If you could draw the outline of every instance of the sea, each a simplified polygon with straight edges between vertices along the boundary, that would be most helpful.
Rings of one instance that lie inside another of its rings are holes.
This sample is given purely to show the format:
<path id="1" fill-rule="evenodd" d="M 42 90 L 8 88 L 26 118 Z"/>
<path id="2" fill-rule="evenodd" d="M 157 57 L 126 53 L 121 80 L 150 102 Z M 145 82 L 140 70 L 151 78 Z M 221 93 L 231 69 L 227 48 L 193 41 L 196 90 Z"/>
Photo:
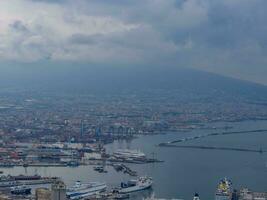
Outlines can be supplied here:
<path id="1" fill-rule="evenodd" d="M 233 187 L 237 189 L 244 188 L 248 188 L 254 191 L 267 191 L 267 153 L 263 152 L 267 149 L 267 131 L 226 135 L 221 135 L 205 137 L 180 143 L 178 145 L 210 146 L 215 147 L 242 148 L 256 150 L 262 149 L 263 153 L 228 150 L 204 149 L 179 148 L 171 147 L 158 147 L 159 143 L 167 142 L 194 136 L 205 135 L 212 133 L 220 133 L 228 131 L 234 132 L 235 131 L 267 130 L 267 121 L 264 120 L 260 121 L 224 122 L 214 123 L 210 123 L 205 126 L 209 128 L 196 129 L 184 132 L 168 132 L 156 135 L 143 135 L 128 141 L 119 141 L 106 145 L 107 152 L 112 152 L 118 149 L 136 149 L 145 153 L 149 157 L 156 158 L 165 162 L 160 163 L 140 164 L 127 164 L 130 168 L 137 171 L 140 176 L 146 175 L 153 178 L 153 187 L 148 190 L 131 194 L 130 199 L 143 199 L 152 196 L 164 199 L 181 199 L 188 200 L 192 199 L 195 193 L 199 193 L 201 199 L 213 200 L 217 185 L 220 180 L 225 177 L 229 178 L 233 182 Z M 45 176 L 60 176 L 68 186 L 72 185 L 75 181 L 79 180 L 84 182 L 93 181 L 103 181 L 107 183 L 110 189 L 115 187 L 119 187 L 121 182 L 129 180 L 134 178 L 127 175 L 116 171 L 111 167 L 107 166 L 108 173 L 99 173 L 94 171 L 92 166 L 80 166 L 75 168 L 67 167 L 28 167 L 0 168 L 6 174 L 18 175 L 23 174 L 31 175 L 38 174 Z"/>

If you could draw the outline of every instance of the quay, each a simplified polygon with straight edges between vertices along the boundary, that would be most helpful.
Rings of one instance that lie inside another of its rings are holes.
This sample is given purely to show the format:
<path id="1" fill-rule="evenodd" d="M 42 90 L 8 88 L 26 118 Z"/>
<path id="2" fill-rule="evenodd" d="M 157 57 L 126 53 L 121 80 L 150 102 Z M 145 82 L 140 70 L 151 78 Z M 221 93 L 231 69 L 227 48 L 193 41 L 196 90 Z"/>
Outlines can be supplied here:
<path id="1" fill-rule="evenodd" d="M 14 166 L 18 166 L 29 167 L 65 167 L 69 166 L 67 164 L 59 163 L 30 163 L 26 165 L 24 164 L 14 164 Z"/>

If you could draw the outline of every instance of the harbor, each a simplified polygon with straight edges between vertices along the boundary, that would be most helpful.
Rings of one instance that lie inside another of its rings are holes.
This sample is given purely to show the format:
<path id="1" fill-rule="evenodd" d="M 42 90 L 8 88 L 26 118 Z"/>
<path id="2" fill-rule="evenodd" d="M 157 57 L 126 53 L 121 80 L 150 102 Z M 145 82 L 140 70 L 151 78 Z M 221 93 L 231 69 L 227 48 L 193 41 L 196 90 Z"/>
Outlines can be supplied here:
<path id="1" fill-rule="evenodd" d="M 145 176 L 134 179 L 131 179 L 126 182 L 121 182 L 119 186 L 115 187 L 109 187 L 106 182 L 88 182 L 76 181 L 72 186 L 68 186 L 59 178 L 54 177 L 50 178 L 37 175 L 33 176 L 28 176 L 20 175 L 18 176 L 2 176 L 0 182 L 0 199 L 5 200 L 45 200 L 101 200 L 130 199 L 135 193 L 140 194 L 153 188 L 153 178 Z M 229 179 L 225 177 L 219 180 L 214 193 L 214 200 L 267 200 L 267 192 L 256 192 L 244 187 L 237 189 L 235 188 L 235 184 Z M 147 197 L 143 197 L 144 200 L 168 200 L 165 198 L 156 198 L 153 192 Z M 191 199 L 194 200 L 201 200 L 201 193 L 195 193 Z M 179 198 L 174 198 L 177 200 L 186 200 Z"/>
<path id="2" fill-rule="evenodd" d="M 60 178 L 56 177 L 42 177 L 38 175 L 30 176 L 18 175 L 20 176 L 2 176 L 0 182 L 0 199 L 20 199 L 51 200 L 73 200 L 84 199 L 82 200 L 91 199 L 129 199 L 131 193 L 133 193 L 149 189 L 152 187 L 153 181 L 152 177 L 138 177 L 135 179 L 128 180 L 127 182 L 122 182 L 116 187 L 110 187 L 104 182 L 86 182 L 76 181 L 72 186 L 66 186 L 64 182 Z M 44 193 L 48 196 L 44 199 L 43 199 Z"/>
<path id="3" fill-rule="evenodd" d="M 4 175 L 10 174 L 15 175 L 25 174 L 30 175 L 38 174 L 45 177 L 52 177 L 56 176 L 61 177 L 67 187 L 73 186 L 78 179 L 83 183 L 90 182 L 106 182 L 109 193 L 112 188 L 120 187 L 120 183 L 146 175 L 153 178 L 153 183 L 152 188 L 144 191 L 131 194 L 129 198 L 131 200 L 151 198 L 153 193 L 156 199 L 192 199 L 195 192 L 200 193 L 200 199 L 214 199 L 214 192 L 220 178 L 225 176 L 230 177 L 237 188 L 247 187 L 255 191 L 265 191 L 264 185 L 266 184 L 265 176 L 267 171 L 266 164 L 267 158 L 265 153 L 254 153 L 249 156 L 242 151 L 210 150 L 201 151 L 197 149 L 187 148 L 164 148 L 157 146 L 157 144 L 188 137 L 192 137 L 207 134 L 213 130 L 197 130 L 192 132 L 180 133 L 170 133 L 163 135 L 154 135 L 151 142 L 152 136 L 142 136 L 130 142 L 126 141 L 116 141 L 113 143 L 104 145 L 105 153 L 103 156 L 108 155 L 115 158 L 114 152 L 121 149 L 129 149 L 136 153 L 140 151 L 140 158 L 144 154 L 149 158 L 153 159 L 164 160 L 164 162 L 145 163 L 141 164 L 135 163 L 128 159 L 117 158 L 117 162 L 111 162 L 107 159 L 102 160 L 99 153 L 95 151 L 88 153 L 84 153 L 84 158 L 80 161 L 85 162 L 85 164 L 62 166 L 22 166 L 4 167 L 0 169 Z M 218 140 L 214 141 L 215 137 L 208 137 L 204 139 L 188 141 L 186 145 L 199 146 L 209 146 L 207 145 L 231 147 L 237 139 L 240 143 L 240 148 L 254 149 L 259 148 L 266 149 L 265 141 L 267 135 L 263 132 L 261 133 L 256 133 L 256 137 L 249 133 L 245 134 L 221 135 Z M 133 176 L 122 171 L 124 165 L 138 174 Z M 261 127 L 264 123 L 247 122 L 253 129 L 253 125 Z M 98 172 L 93 168 L 99 166 L 108 172 Z M 244 129 L 241 123 L 237 126 L 232 129 Z M 245 166 L 243 171 L 238 169 L 240 165 Z M 257 141 L 258 145 L 254 146 L 251 142 Z M 199 159 L 205 161 L 199 166 Z M 173 179 L 174 174 L 179 178 Z M 200 168 L 203 173 L 198 173 Z M 72 161 L 72 156 L 68 159 Z M 93 197 L 96 199 L 101 197 Z"/>

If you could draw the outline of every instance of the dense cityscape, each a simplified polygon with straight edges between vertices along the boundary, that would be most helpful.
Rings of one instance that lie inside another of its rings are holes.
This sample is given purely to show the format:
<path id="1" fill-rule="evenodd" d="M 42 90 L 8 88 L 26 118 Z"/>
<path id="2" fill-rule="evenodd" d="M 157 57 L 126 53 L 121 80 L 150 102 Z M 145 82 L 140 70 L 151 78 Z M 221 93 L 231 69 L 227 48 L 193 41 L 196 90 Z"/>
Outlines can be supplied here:
<path id="1" fill-rule="evenodd" d="M 138 177 L 138 171 L 133 170 L 128 164 L 164 163 L 164 160 L 159 160 L 153 156 L 147 156 L 139 150 L 117 150 L 112 153 L 106 151 L 105 145 L 118 140 L 132 141 L 142 135 L 152 135 L 173 132 L 177 134 L 181 132 L 189 132 L 193 130 L 210 130 L 225 133 L 231 133 L 232 126 L 213 126 L 212 122 L 234 122 L 252 120 L 263 120 L 267 118 L 267 111 L 263 103 L 248 102 L 241 98 L 229 101 L 223 96 L 208 102 L 209 96 L 191 95 L 182 97 L 181 93 L 177 95 L 152 91 L 141 94 L 117 94 L 103 96 L 83 94 L 78 95 L 32 92 L 27 93 L 20 91 L 11 91 L 1 93 L 0 105 L 1 125 L 1 168 L 26 167 L 77 167 L 81 165 L 90 165 L 97 173 L 108 173 L 106 166 L 113 167 L 118 173 L 122 172 L 130 177 Z M 69 186 L 62 182 L 62 177 L 45 177 L 38 175 L 20 175 L 14 176 L 5 173 L 1 178 L 0 186 L 3 194 L 3 199 L 79 199 L 83 196 L 72 198 Z M 106 184 L 102 186 L 92 186 L 101 188 L 84 196 L 85 199 L 120 199 L 129 198 L 129 194 L 121 192 L 116 193 L 106 189 Z M 230 190 L 226 179 L 227 186 L 220 186 L 230 194 L 232 199 L 247 199 L 266 198 L 266 193 L 254 193 L 246 189 L 242 189 L 234 193 Z M 34 195 L 27 196 L 25 192 L 30 186 L 41 185 L 35 189 Z M 200 138 L 197 136 L 192 138 L 186 138 L 175 143 Z M 146 182 L 148 177 L 139 177 L 140 178 Z M 170 146 L 170 144 L 158 144 L 162 146 Z M 63 197 L 56 197 L 58 192 Z M 196 195 L 194 199 L 200 198 Z M 150 183 L 147 188 L 151 187 Z"/>

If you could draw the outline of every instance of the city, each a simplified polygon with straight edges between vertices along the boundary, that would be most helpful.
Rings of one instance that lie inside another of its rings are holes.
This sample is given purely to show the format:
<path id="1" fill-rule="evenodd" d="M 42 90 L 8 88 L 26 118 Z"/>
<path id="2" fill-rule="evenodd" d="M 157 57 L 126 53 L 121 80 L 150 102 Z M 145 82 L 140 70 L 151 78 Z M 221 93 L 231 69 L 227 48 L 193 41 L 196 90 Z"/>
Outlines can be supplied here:
<path id="1" fill-rule="evenodd" d="M 157 200 L 267 200 L 267 58 L 266 0 L 71 0 L 0 0 L 0 200 L 103 200 L 108 199 Z"/>

